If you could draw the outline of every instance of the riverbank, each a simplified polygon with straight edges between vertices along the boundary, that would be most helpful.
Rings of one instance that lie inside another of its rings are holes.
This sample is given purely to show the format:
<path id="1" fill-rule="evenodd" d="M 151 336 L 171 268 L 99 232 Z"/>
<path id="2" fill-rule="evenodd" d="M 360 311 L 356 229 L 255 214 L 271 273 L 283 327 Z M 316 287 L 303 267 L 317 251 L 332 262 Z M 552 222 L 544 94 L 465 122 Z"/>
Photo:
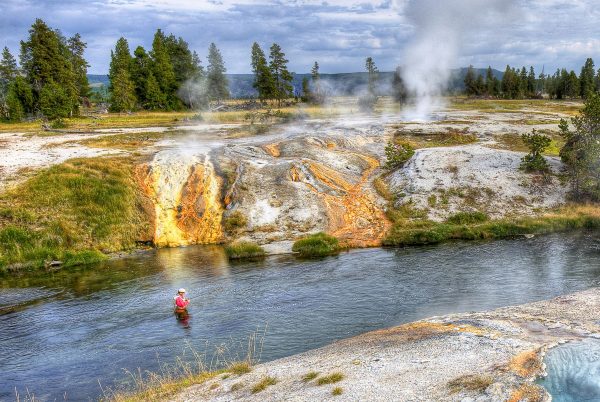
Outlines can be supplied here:
<path id="1" fill-rule="evenodd" d="M 326 347 L 256 366 L 250 373 L 240 374 L 227 373 L 204 378 L 201 383 L 190 387 L 172 396 L 163 395 L 163 400 L 178 401 L 226 401 L 240 399 L 253 401 L 280 400 L 310 401 L 317 400 L 367 400 L 372 401 L 403 400 L 453 401 L 460 400 L 483 401 L 549 401 L 548 393 L 533 381 L 544 374 L 543 356 L 548 349 L 562 343 L 600 336 L 600 287 L 560 297 L 551 300 L 502 308 L 487 312 L 456 314 L 432 318 L 383 330 L 375 331 L 337 342 Z M 129 400 L 142 400 L 134 395 Z"/>

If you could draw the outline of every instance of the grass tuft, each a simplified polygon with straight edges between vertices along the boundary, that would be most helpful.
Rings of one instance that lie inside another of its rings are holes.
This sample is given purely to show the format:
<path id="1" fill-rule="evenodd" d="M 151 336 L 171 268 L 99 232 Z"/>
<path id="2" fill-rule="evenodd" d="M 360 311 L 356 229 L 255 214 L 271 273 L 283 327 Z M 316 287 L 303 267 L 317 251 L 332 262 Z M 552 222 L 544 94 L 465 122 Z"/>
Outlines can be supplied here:
<path id="1" fill-rule="evenodd" d="M 334 389 L 333 387 L 332 394 L 333 396 L 337 396 L 342 395 L 343 391 L 344 390 L 340 387 L 335 387 Z"/>
<path id="2" fill-rule="evenodd" d="M 263 391 L 269 386 L 275 385 L 277 383 L 277 379 L 274 377 L 269 376 L 265 376 L 262 380 L 254 385 L 251 390 L 252 394 L 255 394 Z"/>
<path id="3" fill-rule="evenodd" d="M 311 381 L 317 377 L 318 377 L 319 373 L 320 372 L 313 371 L 311 371 L 302 376 L 302 381 L 306 383 Z"/>
<path id="4" fill-rule="evenodd" d="M 251 372 L 252 368 L 250 363 L 246 361 L 239 361 L 241 362 L 236 362 L 232 364 L 228 367 L 227 371 L 231 372 L 232 374 L 241 375 Z"/>
<path id="5" fill-rule="evenodd" d="M 325 376 L 319 377 L 316 382 L 319 386 L 323 385 L 336 383 L 344 379 L 344 374 L 339 372 L 335 372 Z"/>
<path id="6" fill-rule="evenodd" d="M 265 250 L 257 244 L 250 242 L 236 242 L 225 247 L 225 251 L 229 259 L 253 259 L 264 258 L 266 254 Z"/>
<path id="7" fill-rule="evenodd" d="M 337 254 L 341 249 L 338 239 L 334 237 L 321 232 L 316 234 L 310 235 L 297 241 L 293 244 L 292 251 L 297 253 L 304 258 L 309 258 L 322 257 Z"/>

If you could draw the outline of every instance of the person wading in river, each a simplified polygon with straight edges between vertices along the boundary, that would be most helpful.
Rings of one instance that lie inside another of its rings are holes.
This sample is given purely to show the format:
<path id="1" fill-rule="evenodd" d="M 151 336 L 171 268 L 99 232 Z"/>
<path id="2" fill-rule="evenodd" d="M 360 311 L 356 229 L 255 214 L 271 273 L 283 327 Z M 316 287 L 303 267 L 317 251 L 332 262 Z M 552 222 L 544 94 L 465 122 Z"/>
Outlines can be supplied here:
<path id="1" fill-rule="evenodd" d="M 185 297 L 186 290 L 182 288 L 178 290 L 178 294 L 174 297 L 175 309 L 174 311 L 176 315 L 178 320 L 185 321 L 189 318 L 189 314 L 187 311 L 187 307 L 191 301 Z"/>

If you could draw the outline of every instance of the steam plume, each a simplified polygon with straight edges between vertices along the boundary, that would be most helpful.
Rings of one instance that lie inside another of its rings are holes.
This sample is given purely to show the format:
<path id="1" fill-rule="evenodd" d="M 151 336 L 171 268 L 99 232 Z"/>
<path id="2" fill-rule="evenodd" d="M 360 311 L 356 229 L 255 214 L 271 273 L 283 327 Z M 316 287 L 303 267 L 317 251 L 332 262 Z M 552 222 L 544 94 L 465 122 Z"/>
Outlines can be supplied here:
<path id="1" fill-rule="evenodd" d="M 405 49 L 403 61 L 403 78 L 409 92 L 416 97 L 415 104 L 404 111 L 404 118 L 408 120 L 428 120 L 435 108 L 441 106 L 439 97 L 446 88 L 451 72 L 463 48 L 462 44 L 471 36 L 476 37 L 480 31 L 497 29 L 506 22 L 508 15 L 517 0 L 410 0 L 406 10 L 407 19 L 415 27 L 414 38 Z"/>

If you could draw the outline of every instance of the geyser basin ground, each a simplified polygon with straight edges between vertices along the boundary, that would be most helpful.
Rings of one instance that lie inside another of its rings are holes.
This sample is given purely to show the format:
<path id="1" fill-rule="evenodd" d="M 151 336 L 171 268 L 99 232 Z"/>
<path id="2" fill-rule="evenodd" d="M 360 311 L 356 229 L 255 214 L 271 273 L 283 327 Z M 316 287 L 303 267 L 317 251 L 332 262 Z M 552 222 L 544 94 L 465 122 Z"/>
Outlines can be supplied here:
<path id="1" fill-rule="evenodd" d="M 268 324 L 261 360 L 267 361 L 314 349 L 351 336 L 440 314 L 487 309 L 549 298 L 600 284 L 598 237 L 590 234 L 571 234 L 483 243 L 458 243 L 415 249 L 370 249 L 353 251 L 319 261 L 298 261 L 287 256 L 268 257 L 263 263 L 228 264 L 221 248 L 212 246 L 164 249 L 138 256 L 89 267 L 14 278 L 4 277 L 0 283 L 0 399 L 12 398 L 16 386 L 22 395 L 26 386 L 39 397 L 48 400 L 61 399 L 65 390 L 71 401 L 100 395 L 99 379 L 104 387 L 131 380 L 122 369 L 158 370 L 160 363 L 173 362 L 178 355 L 193 361 L 188 345 L 202 352 L 224 342 L 238 351 L 230 339 L 241 341 L 244 355 L 248 335 Z M 184 286 L 192 299 L 190 328 L 184 328 L 177 323 L 171 309 L 173 291 Z M 384 376 L 385 368 L 382 362 L 377 370 Z M 408 360 L 431 360 L 431 355 Z M 566 312 L 572 305 L 564 304 Z M 370 360 L 381 358 L 374 354 Z"/>

